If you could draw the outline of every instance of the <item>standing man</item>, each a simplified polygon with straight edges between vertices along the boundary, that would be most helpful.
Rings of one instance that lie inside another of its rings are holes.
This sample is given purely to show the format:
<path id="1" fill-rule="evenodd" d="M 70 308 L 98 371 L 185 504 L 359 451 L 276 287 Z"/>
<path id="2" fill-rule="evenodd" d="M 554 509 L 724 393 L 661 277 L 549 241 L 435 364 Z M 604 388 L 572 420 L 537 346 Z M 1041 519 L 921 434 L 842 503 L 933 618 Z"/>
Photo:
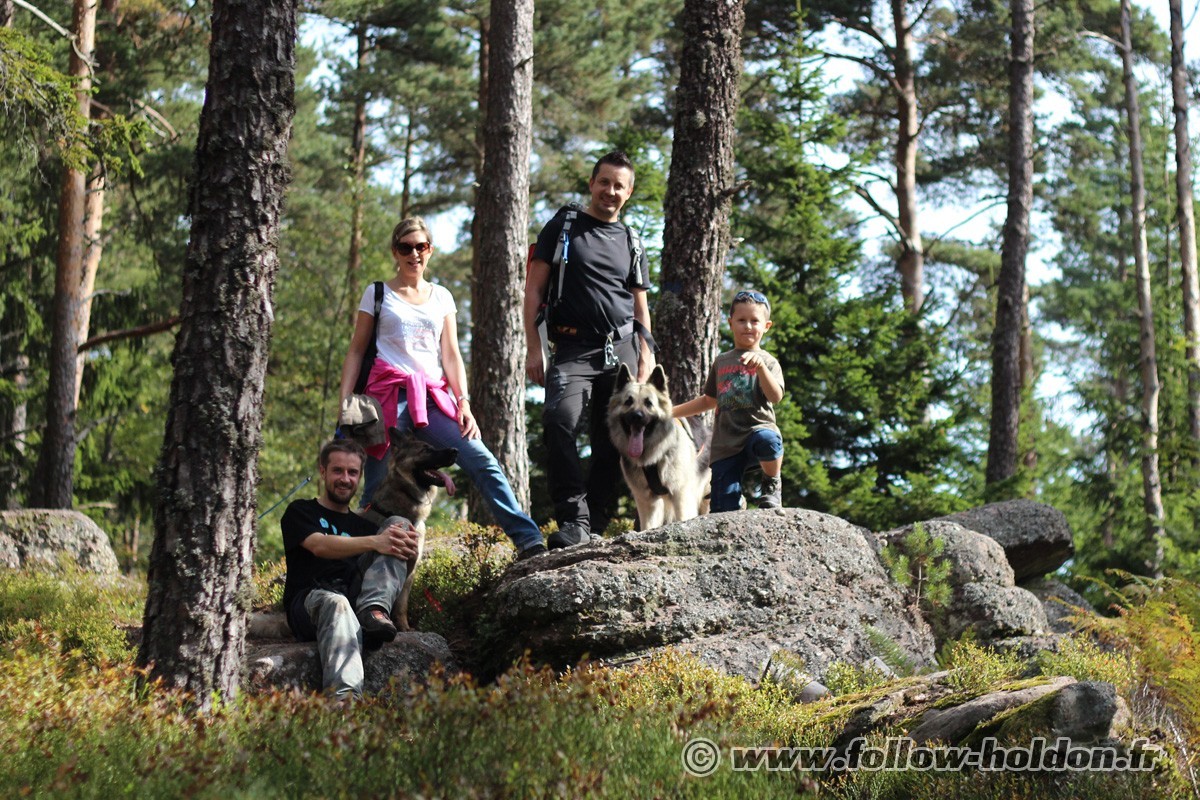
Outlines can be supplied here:
<path id="1" fill-rule="evenodd" d="M 523 308 L 527 343 L 527 377 L 546 388 L 543 422 L 550 488 L 559 530 L 548 538 L 549 549 L 574 546 L 604 532 L 614 489 L 621 482 L 619 455 L 609 439 L 605 418 L 619 364 L 624 363 L 644 383 L 655 365 L 646 292 L 649 286 L 645 257 L 639 236 L 620 221 L 619 214 L 634 190 L 634 168 L 628 156 L 616 150 L 598 159 L 589 182 L 590 201 L 586 207 L 570 206 L 561 209 L 539 234 L 529 268 Z M 576 442 L 585 410 L 590 407 L 588 426 L 592 457 L 590 473 L 585 481 Z M 544 363 L 538 328 L 539 313 L 544 314 L 547 334 L 554 351 L 548 369 Z"/>
<path id="2" fill-rule="evenodd" d="M 391 517 L 378 527 L 349 510 L 361 477 L 366 454 L 359 443 L 345 439 L 329 441 L 319 452 L 319 472 L 324 492 L 315 499 L 292 501 L 281 520 L 287 570 L 284 597 L 288 624 L 298 641 L 317 641 L 324 690 L 343 700 L 361 697 L 363 681 L 362 649 L 394 640 L 397 631 L 389 615 L 407 574 L 407 560 L 417 555 L 418 533 L 402 517 Z"/>

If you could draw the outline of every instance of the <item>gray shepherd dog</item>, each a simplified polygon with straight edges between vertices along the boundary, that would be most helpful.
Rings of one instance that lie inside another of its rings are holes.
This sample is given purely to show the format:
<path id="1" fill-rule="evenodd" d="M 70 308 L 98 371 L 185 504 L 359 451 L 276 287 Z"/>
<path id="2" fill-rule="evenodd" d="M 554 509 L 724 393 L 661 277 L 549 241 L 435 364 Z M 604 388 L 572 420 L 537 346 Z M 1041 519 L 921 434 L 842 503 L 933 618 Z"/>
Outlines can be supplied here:
<path id="1" fill-rule="evenodd" d="M 391 444 L 386 476 L 377 488 L 369 506 L 357 512 L 379 526 L 389 517 L 398 516 L 407 519 L 420 534 L 417 556 L 408 562 L 407 577 L 392 612 L 392 618 L 398 630 L 405 631 L 411 630 L 408 620 L 408 603 L 417 566 L 423 552 L 425 537 L 425 522 L 431 513 L 438 487 L 444 487 L 451 496 L 455 491 L 455 486 L 450 476 L 440 470 L 455 463 L 458 451 L 452 448 L 440 449 L 392 426 L 388 431 Z"/>
<path id="2" fill-rule="evenodd" d="M 621 455 L 621 466 L 624 477 L 634 497 L 638 512 L 640 530 L 648 530 L 668 522 L 689 520 L 707 511 L 708 473 L 707 446 L 699 453 L 683 422 L 673 419 L 665 372 L 660 365 L 655 367 L 647 383 L 637 383 L 628 367 L 622 363 L 617 376 L 607 415 L 610 438 Z"/>

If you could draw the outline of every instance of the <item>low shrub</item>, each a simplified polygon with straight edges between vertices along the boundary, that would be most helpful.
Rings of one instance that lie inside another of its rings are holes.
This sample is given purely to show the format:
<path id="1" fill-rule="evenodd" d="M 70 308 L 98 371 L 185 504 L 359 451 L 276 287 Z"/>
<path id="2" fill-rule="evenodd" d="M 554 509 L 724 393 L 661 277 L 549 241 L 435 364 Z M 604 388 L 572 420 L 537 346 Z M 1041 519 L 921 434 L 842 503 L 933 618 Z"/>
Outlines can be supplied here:
<path id="1" fill-rule="evenodd" d="M 958 691 L 970 694 L 980 694 L 1020 675 L 1025 667 L 1017 655 L 998 652 L 990 646 L 981 646 L 968 637 L 951 645 L 945 665 L 950 672 L 947 678 L 947 684 Z"/>

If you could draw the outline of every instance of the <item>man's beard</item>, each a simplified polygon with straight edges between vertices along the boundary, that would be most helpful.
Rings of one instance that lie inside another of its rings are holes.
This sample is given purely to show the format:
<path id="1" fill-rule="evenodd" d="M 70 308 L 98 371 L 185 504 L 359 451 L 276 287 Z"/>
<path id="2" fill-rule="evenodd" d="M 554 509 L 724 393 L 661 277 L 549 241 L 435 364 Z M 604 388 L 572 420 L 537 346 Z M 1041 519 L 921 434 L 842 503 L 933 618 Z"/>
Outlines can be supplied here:
<path id="1" fill-rule="evenodd" d="M 357 487 L 341 487 L 330 485 L 326 487 L 327 499 L 333 503 L 339 505 L 348 505 L 353 497 Z"/>

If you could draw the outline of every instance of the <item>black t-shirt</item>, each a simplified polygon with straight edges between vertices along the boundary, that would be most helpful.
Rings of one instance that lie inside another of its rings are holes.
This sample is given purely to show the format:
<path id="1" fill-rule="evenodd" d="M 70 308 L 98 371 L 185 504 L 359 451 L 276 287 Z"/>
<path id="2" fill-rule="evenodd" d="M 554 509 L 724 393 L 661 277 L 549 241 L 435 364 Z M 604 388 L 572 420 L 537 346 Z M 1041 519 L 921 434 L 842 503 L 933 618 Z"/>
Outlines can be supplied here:
<path id="1" fill-rule="evenodd" d="M 342 582 L 348 589 L 355 575 L 356 558 L 336 559 L 319 558 L 303 546 L 304 540 L 313 533 L 348 536 L 364 536 L 376 534 L 377 526 L 353 512 L 342 513 L 327 509 L 315 499 L 295 500 L 289 505 L 281 520 L 287 570 L 284 594 L 284 607 L 290 610 L 296 597 L 305 594 L 319 582 L 328 584 Z"/>
<path id="2" fill-rule="evenodd" d="M 552 316 L 549 321 L 551 338 L 556 339 L 555 324 L 576 329 L 576 337 L 590 340 L 601 339 L 633 319 L 634 306 L 632 290 L 649 288 L 645 254 L 640 252 L 635 264 L 630 231 L 622 222 L 603 222 L 579 209 L 568 233 L 563 267 L 560 273 L 563 283 L 561 295 L 552 302 Z M 567 210 L 562 208 L 539 233 L 533 257 L 550 264 L 553 271 L 556 247 L 562 240 L 562 230 Z"/>

